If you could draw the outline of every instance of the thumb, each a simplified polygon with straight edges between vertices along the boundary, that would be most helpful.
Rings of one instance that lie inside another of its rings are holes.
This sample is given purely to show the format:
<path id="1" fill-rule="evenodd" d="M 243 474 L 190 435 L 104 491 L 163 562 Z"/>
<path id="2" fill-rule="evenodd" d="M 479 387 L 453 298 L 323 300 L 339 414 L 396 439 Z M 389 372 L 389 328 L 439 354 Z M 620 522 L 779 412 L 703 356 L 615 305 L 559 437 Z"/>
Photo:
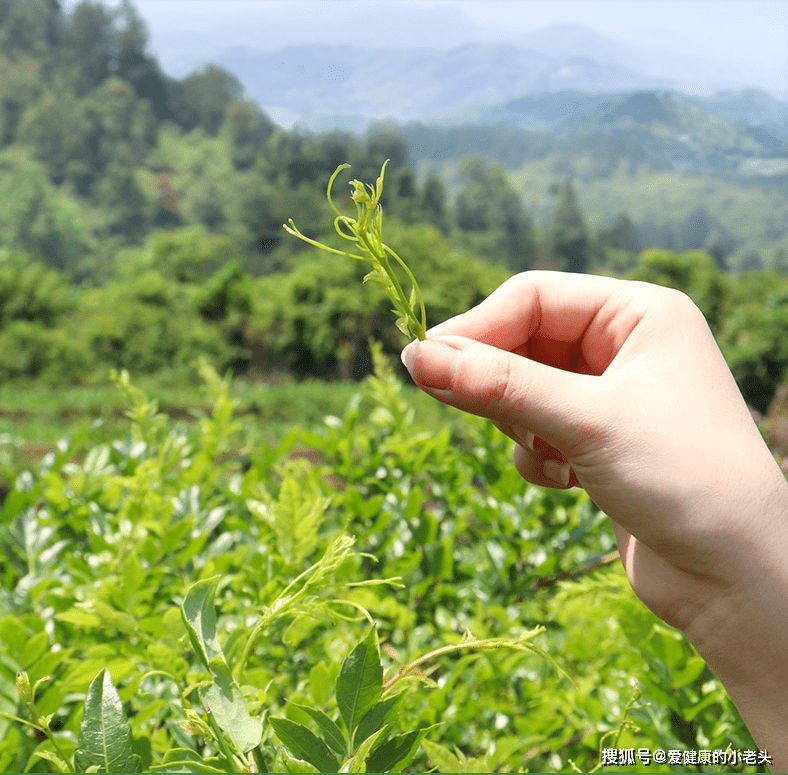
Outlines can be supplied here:
<path id="1" fill-rule="evenodd" d="M 402 360 L 417 385 L 438 400 L 467 412 L 488 418 L 499 424 L 507 424 L 533 433 L 566 455 L 589 428 L 592 415 L 590 399 L 597 381 L 594 377 L 569 372 L 542 364 L 525 357 L 463 337 L 444 335 L 410 343 L 403 352 Z"/>

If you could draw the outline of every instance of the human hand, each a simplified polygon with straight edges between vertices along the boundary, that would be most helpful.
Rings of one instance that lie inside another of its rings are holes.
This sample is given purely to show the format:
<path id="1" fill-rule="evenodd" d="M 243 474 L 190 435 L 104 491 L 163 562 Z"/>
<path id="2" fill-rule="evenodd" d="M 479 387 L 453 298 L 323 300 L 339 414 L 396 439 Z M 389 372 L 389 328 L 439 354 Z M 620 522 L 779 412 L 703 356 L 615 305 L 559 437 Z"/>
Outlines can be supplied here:
<path id="1" fill-rule="evenodd" d="M 425 341 L 409 344 L 402 356 L 415 382 L 438 400 L 489 419 L 516 441 L 515 465 L 526 480 L 546 487 L 581 486 L 612 519 L 623 563 L 635 593 L 662 619 L 684 630 L 708 661 L 737 685 L 750 686 L 759 667 L 741 668 L 741 634 L 762 626 L 764 636 L 779 622 L 780 655 L 788 666 L 784 632 L 788 629 L 788 577 L 784 558 L 788 553 L 788 484 L 762 439 L 701 312 L 683 293 L 658 286 L 601 277 L 537 271 L 516 275 L 475 308 L 430 330 Z"/>

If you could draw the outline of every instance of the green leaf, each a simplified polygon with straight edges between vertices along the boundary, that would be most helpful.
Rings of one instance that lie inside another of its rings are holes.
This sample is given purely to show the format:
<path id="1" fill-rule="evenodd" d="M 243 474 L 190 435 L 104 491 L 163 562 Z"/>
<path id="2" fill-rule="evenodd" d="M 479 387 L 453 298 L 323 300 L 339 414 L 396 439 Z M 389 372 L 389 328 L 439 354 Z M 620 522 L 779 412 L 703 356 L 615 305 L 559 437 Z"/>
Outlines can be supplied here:
<path id="1" fill-rule="evenodd" d="M 707 665 L 701 656 L 691 656 L 686 660 L 684 664 L 671 672 L 671 680 L 673 687 L 681 687 L 691 683 L 699 678 Z"/>
<path id="2" fill-rule="evenodd" d="M 309 555 L 317 545 L 319 529 L 325 512 L 329 504 L 329 499 L 318 494 L 316 483 L 309 479 L 309 467 L 294 464 L 286 473 L 280 489 L 278 500 L 273 508 L 273 527 L 288 558 L 294 562 L 299 562 Z"/>
<path id="3" fill-rule="evenodd" d="M 213 758 L 205 761 L 198 753 L 190 749 L 174 748 L 167 751 L 164 755 L 162 764 L 149 767 L 151 772 L 196 772 L 221 773 L 229 771 L 227 761 Z"/>
<path id="4" fill-rule="evenodd" d="M 306 727 L 289 719 L 271 717 L 269 721 L 280 740 L 296 758 L 307 761 L 321 772 L 339 772 L 339 763 L 323 740 L 319 738 Z"/>
<path id="5" fill-rule="evenodd" d="M 318 709 L 308 706 L 289 701 L 293 705 L 306 713 L 312 717 L 321 729 L 326 743 L 337 753 L 343 756 L 347 754 L 347 743 L 342 732 L 335 722 L 322 711 Z"/>
<path id="6" fill-rule="evenodd" d="M 284 748 L 280 748 L 271 772 L 305 773 L 320 772 L 310 763 L 293 756 Z"/>
<path id="7" fill-rule="evenodd" d="M 83 627 L 99 627 L 102 623 L 102 619 L 94 613 L 86 610 L 74 607 L 66 611 L 56 614 L 54 618 L 61 621 Z"/>
<path id="8" fill-rule="evenodd" d="M 52 762 L 60 772 L 65 772 L 69 771 L 70 767 L 69 763 L 62 758 L 59 754 L 51 751 L 42 750 L 40 751 L 35 751 L 30 757 L 37 757 Z"/>
<path id="9" fill-rule="evenodd" d="M 185 760 L 179 761 L 175 760 L 164 764 L 151 766 L 148 771 L 153 772 L 168 772 L 177 773 L 181 772 L 192 773 L 224 773 L 226 770 L 219 769 L 206 764 L 189 760 Z"/>
<path id="10" fill-rule="evenodd" d="M 386 728 L 384 727 L 365 740 L 359 747 L 351 758 L 347 760 L 343 766 L 343 770 L 350 773 L 367 772 L 366 762 L 370 751 L 377 742 L 380 737 L 386 732 Z"/>
<path id="11" fill-rule="evenodd" d="M 456 773 L 465 772 L 465 764 L 453 753 L 445 747 L 426 738 L 422 742 L 429 758 L 441 773 Z"/>
<path id="12" fill-rule="evenodd" d="M 399 771 L 411 761 L 427 729 L 414 731 L 393 737 L 375 749 L 366 761 L 366 768 L 368 772 L 394 772 Z"/>
<path id="13" fill-rule="evenodd" d="M 125 716 L 120 698 L 112 682 L 109 672 L 105 667 L 92 681 L 88 690 L 78 741 L 78 749 L 75 755 L 75 766 L 81 773 L 92 767 L 99 767 L 95 771 L 111 773 L 115 772 L 130 773 L 140 772 L 140 760 L 132 751 L 132 735 L 131 728 Z"/>
<path id="14" fill-rule="evenodd" d="M 216 630 L 216 617 L 214 607 L 214 597 L 220 576 L 216 576 L 196 582 L 189 588 L 182 604 L 181 609 L 183 620 L 188 632 L 192 645 L 206 668 L 210 667 L 211 661 L 217 656 L 223 657 Z"/>
<path id="15" fill-rule="evenodd" d="M 404 695 L 400 694 L 379 702 L 361 719 L 356 732 L 355 739 L 358 743 L 362 742 L 382 727 L 391 713 L 400 703 Z"/>
<path id="16" fill-rule="evenodd" d="M 387 278 L 384 273 L 380 270 L 376 268 L 371 271 L 362 278 L 362 283 L 367 283 L 368 281 L 372 281 L 380 283 L 385 286 Z"/>
<path id="17" fill-rule="evenodd" d="M 358 644 L 344 662 L 335 686 L 337 704 L 347 727 L 349 737 L 352 742 L 357 724 L 379 699 L 383 691 L 382 682 L 383 672 L 377 645 L 375 628 L 371 628 L 364 640 Z"/>
<path id="18" fill-rule="evenodd" d="M 205 763 L 203 757 L 197 752 L 191 749 L 187 749 L 179 747 L 171 749 L 165 752 L 162 761 L 165 765 L 174 761 L 183 761 L 196 762 L 201 764 Z"/>
<path id="19" fill-rule="evenodd" d="M 259 744 L 252 752 L 255 765 L 257 769 L 257 772 L 264 773 L 274 772 L 274 760 L 269 750 L 265 749 Z"/>
<path id="20" fill-rule="evenodd" d="M 262 739 L 262 724 L 258 719 L 251 717 L 246 700 L 223 657 L 218 656 L 211 659 L 210 668 L 213 678 L 213 684 L 200 690 L 200 695 L 207 712 L 210 712 L 221 730 L 226 734 L 238 752 L 244 753 L 256 747 Z"/>

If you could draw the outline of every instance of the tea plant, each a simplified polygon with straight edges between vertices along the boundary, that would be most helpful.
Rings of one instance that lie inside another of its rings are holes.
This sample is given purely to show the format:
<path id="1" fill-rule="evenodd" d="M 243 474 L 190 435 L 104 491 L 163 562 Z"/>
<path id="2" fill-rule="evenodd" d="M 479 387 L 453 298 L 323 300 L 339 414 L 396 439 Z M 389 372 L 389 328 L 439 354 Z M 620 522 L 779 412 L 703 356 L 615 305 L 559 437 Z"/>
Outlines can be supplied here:
<path id="1" fill-rule="evenodd" d="M 351 253 L 334 248 L 307 237 L 296 227 L 292 219 L 283 226 L 287 232 L 323 250 L 371 263 L 374 269 L 364 277 L 364 282 L 371 280 L 381 283 L 395 308 L 394 312 L 399 316 L 395 324 L 404 335 L 424 340 L 426 333 L 426 311 L 421 291 L 410 269 L 394 250 L 384 243 L 382 237 L 383 211 L 380 203 L 387 160 L 383 165 L 375 185 L 365 185 L 357 180 L 350 181 L 352 189 L 351 197 L 356 207 L 356 218 L 342 214 L 333 202 L 332 190 L 335 179 L 342 170 L 349 168 L 348 164 L 340 165 L 330 177 L 327 189 L 327 199 L 336 216 L 334 222 L 335 231 L 343 238 L 355 244 L 360 253 Z M 394 260 L 404 272 L 411 285 L 410 293 L 407 297 L 389 259 Z"/>
<path id="2" fill-rule="evenodd" d="M 375 627 L 353 648 L 333 681 L 336 719 L 322 709 L 329 699 L 318 689 L 319 703 L 298 691 L 300 678 L 286 650 L 316 635 L 347 643 L 357 621 L 375 622 L 356 593 L 404 586 L 399 578 L 352 577 L 371 555 L 354 551 L 355 541 L 327 519 L 331 501 L 314 470 L 303 460 L 283 458 L 272 465 L 253 465 L 244 473 L 234 465 L 216 466 L 226 444 L 239 431 L 227 382 L 205 367 L 201 368 L 215 405 L 211 416 L 200 419 L 194 437 L 171 430 L 155 404 L 122 373 L 114 378 L 131 403 L 129 439 L 93 450 L 82 465 L 69 462 L 70 447 L 44 461 L 38 478 L 22 473 L 4 511 L 4 589 L 0 636 L 3 646 L 3 728 L 8 744 L 0 744 L 0 763 L 35 768 L 45 761 L 62 771 L 301 771 L 309 765 L 323 771 L 384 771 L 410 763 L 426 730 L 398 720 L 403 685 L 427 663 L 454 653 L 506 648 L 544 653 L 532 640 L 539 628 L 512 638 L 466 638 L 413 659 L 384 680 Z M 278 714 L 298 710 L 316 723 L 324 741 L 303 724 Z M 196 576 L 175 608 L 182 576 Z M 324 662 L 317 660 L 307 672 L 315 682 Z M 15 670 L 16 693 L 6 684 Z M 169 588 L 172 599 L 156 591 Z"/>
<path id="3" fill-rule="evenodd" d="M 609 562 L 615 538 L 584 493 L 545 490 L 523 484 L 511 465 L 511 443 L 486 422 L 466 418 L 436 431 L 424 425 L 379 347 L 372 348 L 377 374 L 361 386 L 343 414 L 313 428 L 295 428 L 272 446 L 248 445 L 229 381 L 201 368 L 214 409 L 188 426 L 174 424 L 123 373 L 115 376 L 130 405 L 127 434 L 76 456 L 85 439 L 65 442 L 33 470 L 18 470 L 0 513 L 0 770 L 192 771 L 197 772 L 346 770 L 495 771 L 595 769 L 602 745 L 662 748 L 753 747 L 731 703 L 708 669 L 679 633 L 659 622 L 635 599 L 619 566 Z M 641 686 L 643 698 L 631 704 L 633 679 Z"/>

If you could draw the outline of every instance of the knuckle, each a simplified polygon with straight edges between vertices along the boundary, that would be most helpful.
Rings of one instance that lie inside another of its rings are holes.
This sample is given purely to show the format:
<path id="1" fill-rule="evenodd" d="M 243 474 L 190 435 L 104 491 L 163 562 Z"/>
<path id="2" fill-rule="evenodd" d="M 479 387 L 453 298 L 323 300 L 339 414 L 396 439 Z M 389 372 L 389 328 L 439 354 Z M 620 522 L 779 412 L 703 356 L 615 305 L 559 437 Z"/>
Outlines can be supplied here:
<path id="1" fill-rule="evenodd" d="M 490 399 L 497 404 L 501 404 L 505 400 L 510 388 L 511 372 L 511 368 L 507 359 L 494 362 L 490 371 L 489 382 Z"/>
<path id="2" fill-rule="evenodd" d="M 523 393 L 523 386 L 516 381 L 512 366 L 511 358 L 496 358 L 490 367 L 487 381 L 488 387 L 488 400 L 500 409 L 504 410 L 509 408 Z"/>

